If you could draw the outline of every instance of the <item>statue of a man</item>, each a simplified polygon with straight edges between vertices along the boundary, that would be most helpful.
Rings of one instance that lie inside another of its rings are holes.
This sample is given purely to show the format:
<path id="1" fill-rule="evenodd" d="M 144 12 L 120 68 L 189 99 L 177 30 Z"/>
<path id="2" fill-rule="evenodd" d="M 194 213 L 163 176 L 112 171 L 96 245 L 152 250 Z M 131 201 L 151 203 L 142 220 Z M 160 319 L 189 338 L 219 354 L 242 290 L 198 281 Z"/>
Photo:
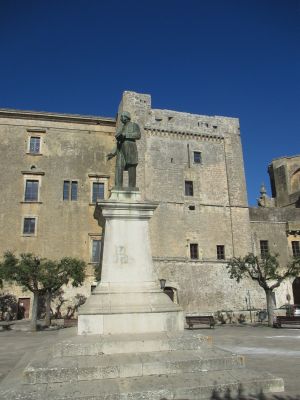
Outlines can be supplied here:
<path id="1" fill-rule="evenodd" d="M 128 186 L 132 188 L 136 186 L 136 167 L 138 163 L 138 154 L 137 147 L 135 141 L 141 138 L 141 134 L 140 129 L 138 124 L 131 122 L 131 117 L 129 112 L 123 111 L 120 119 L 122 124 L 117 131 L 115 137 L 117 141 L 117 145 L 115 150 L 107 155 L 108 159 L 112 159 L 116 155 L 115 187 L 119 188 L 123 187 L 123 171 L 127 170 L 129 175 L 128 182 Z"/>

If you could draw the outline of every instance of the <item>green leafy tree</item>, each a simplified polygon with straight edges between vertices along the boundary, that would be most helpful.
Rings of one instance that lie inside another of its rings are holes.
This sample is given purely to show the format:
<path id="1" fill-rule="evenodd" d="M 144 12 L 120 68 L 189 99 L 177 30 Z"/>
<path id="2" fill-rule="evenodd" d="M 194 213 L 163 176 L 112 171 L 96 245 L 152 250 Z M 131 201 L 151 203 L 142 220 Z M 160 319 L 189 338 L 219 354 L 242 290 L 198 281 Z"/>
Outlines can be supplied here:
<path id="1" fill-rule="evenodd" d="M 257 257 L 253 253 L 249 253 L 246 257 L 235 257 L 231 259 L 226 267 L 227 267 L 231 279 L 235 279 L 238 283 L 243 278 L 248 277 L 255 281 L 264 289 L 266 297 L 268 316 L 268 325 L 272 327 L 273 321 L 273 317 L 274 303 L 272 294 L 275 288 L 279 287 L 284 280 L 291 277 L 297 277 L 300 273 L 300 258 L 295 258 L 288 263 L 286 267 L 281 267 L 278 260 L 278 255 L 273 255 L 269 254 L 262 258 Z"/>
<path id="2" fill-rule="evenodd" d="M 50 306 L 52 297 L 62 286 L 71 282 L 74 287 L 82 285 L 85 277 L 85 263 L 78 259 L 66 257 L 58 261 L 53 261 L 41 258 L 29 253 L 21 254 L 19 258 L 9 251 L 4 253 L 4 260 L 0 264 L 0 278 L 3 281 L 14 282 L 33 293 L 33 301 L 32 310 L 31 329 L 36 331 L 37 327 L 38 301 L 40 296 L 45 296 L 46 300 L 46 325 L 50 323 Z"/>

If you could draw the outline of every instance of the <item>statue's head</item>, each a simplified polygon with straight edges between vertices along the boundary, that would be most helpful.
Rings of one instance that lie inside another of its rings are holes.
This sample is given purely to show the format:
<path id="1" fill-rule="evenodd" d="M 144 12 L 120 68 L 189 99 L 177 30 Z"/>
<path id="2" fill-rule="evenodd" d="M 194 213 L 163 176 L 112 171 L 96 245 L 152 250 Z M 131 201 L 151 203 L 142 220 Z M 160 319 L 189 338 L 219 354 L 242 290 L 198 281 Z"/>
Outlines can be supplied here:
<path id="1" fill-rule="evenodd" d="M 131 116 L 129 112 L 125 111 L 123 111 L 121 115 L 121 122 L 124 123 L 125 123 L 131 120 Z"/>

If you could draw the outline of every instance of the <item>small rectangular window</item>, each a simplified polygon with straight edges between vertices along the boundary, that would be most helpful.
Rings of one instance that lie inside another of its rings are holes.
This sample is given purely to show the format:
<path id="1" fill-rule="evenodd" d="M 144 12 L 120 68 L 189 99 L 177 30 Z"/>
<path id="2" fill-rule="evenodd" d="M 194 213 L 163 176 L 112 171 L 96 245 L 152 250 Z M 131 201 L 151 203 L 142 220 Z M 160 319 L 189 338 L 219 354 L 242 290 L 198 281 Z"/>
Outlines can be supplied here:
<path id="1" fill-rule="evenodd" d="M 64 181 L 63 188 L 63 200 L 69 200 L 70 183 L 70 181 Z"/>
<path id="2" fill-rule="evenodd" d="M 63 186 L 63 200 L 65 201 L 69 200 L 73 201 L 77 201 L 78 195 L 78 182 L 76 181 L 69 181 L 65 180 Z"/>
<path id="3" fill-rule="evenodd" d="M 195 151 L 194 154 L 194 163 L 197 164 L 201 164 L 202 160 L 201 156 L 201 152 L 197 151 Z"/>
<path id="4" fill-rule="evenodd" d="M 77 200 L 78 186 L 78 182 L 76 181 L 72 181 L 71 184 L 71 201 L 75 201 Z"/>
<path id="5" fill-rule="evenodd" d="M 40 142 L 41 138 L 39 137 L 37 137 L 31 136 L 30 139 L 29 151 L 30 153 L 39 154 L 40 152 Z"/>
<path id="6" fill-rule="evenodd" d="M 92 247 L 91 262 L 100 262 L 101 244 L 101 240 L 97 239 L 92 239 Z"/>
<path id="7" fill-rule="evenodd" d="M 261 239 L 260 244 L 261 257 L 264 258 L 267 256 L 268 256 L 269 252 L 269 245 L 267 240 L 262 240 Z"/>
<path id="8" fill-rule="evenodd" d="M 92 202 L 95 203 L 100 199 L 104 199 L 104 183 L 94 182 L 93 181 L 92 192 Z"/>
<path id="9" fill-rule="evenodd" d="M 292 241 L 292 248 L 293 256 L 296 257 L 300 257 L 300 241 Z"/>
<path id="10" fill-rule="evenodd" d="M 190 258 L 193 259 L 198 259 L 199 257 L 198 248 L 198 244 L 194 243 L 191 243 L 190 246 Z"/>
<path id="11" fill-rule="evenodd" d="M 224 260 L 225 258 L 225 246 L 223 245 L 217 245 L 217 259 L 220 260 Z"/>
<path id="12" fill-rule="evenodd" d="M 23 229 L 23 234 L 33 235 L 35 234 L 36 222 L 36 218 L 29 217 L 25 217 L 27 218 L 24 218 Z"/>
<path id="13" fill-rule="evenodd" d="M 185 181 L 185 195 L 188 196 L 193 196 L 193 182 L 191 181 Z"/>
<path id="14" fill-rule="evenodd" d="M 27 202 L 34 201 L 38 201 L 38 197 L 39 181 L 37 180 L 26 180 L 25 195 L 25 201 L 29 201 Z"/>

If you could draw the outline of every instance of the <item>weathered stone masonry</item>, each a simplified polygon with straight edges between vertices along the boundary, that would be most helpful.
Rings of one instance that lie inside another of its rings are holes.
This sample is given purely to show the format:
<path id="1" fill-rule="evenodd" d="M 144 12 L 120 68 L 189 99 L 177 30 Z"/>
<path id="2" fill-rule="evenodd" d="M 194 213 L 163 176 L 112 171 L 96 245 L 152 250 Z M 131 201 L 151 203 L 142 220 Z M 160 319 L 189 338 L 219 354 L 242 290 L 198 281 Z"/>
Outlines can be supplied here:
<path id="1" fill-rule="evenodd" d="M 237 118 L 198 115 L 168 110 L 152 109 L 150 95 L 124 91 L 118 114 L 123 110 L 130 111 L 133 121 L 138 123 L 142 130 L 142 138 L 137 142 L 139 153 L 139 163 L 137 171 L 137 183 L 144 199 L 160 203 L 151 222 L 151 240 L 153 257 L 158 278 L 166 278 L 166 285 L 176 290 L 179 301 L 187 312 L 200 312 L 224 309 L 240 309 L 245 306 L 245 294 L 250 289 L 253 305 L 264 307 L 264 294 L 251 281 L 243 281 L 238 285 L 229 279 L 226 270 L 226 259 L 253 251 L 260 254 L 260 240 L 268 240 L 271 251 L 280 251 L 282 264 L 291 256 L 291 241 L 300 239 L 297 228 L 300 217 L 297 205 L 298 172 L 300 168 L 300 157 L 285 158 L 274 161 L 269 169 L 274 196 L 270 199 L 263 190 L 259 208 L 248 208 L 239 122 Z M 66 255 L 80 257 L 89 263 L 88 278 L 84 287 L 76 290 L 88 296 L 94 281 L 94 264 L 91 259 L 93 240 L 101 239 L 102 231 L 93 216 L 95 205 L 92 200 L 93 182 L 101 182 L 104 186 L 104 198 L 108 198 L 110 190 L 114 183 L 114 161 L 107 161 L 106 155 L 114 147 L 115 120 L 109 118 L 4 110 L 0 110 L 1 161 L 3 193 L 0 204 L 0 219 L 2 226 L 0 252 L 10 249 L 18 253 L 30 251 L 43 257 L 58 258 Z M 24 201 L 25 179 L 39 180 L 39 200 L 32 202 Z M 63 201 L 63 186 L 65 180 L 78 182 L 78 197 L 76 201 Z M 25 216 L 34 216 L 37 220 L 35 235 L 23 235 L 23 222 Z M 284 303 L 287 291 L 293 294 L 290 281 L 276 294 L 279 306 Z M 40 137 L 40 152 L 36 154 L 29 151 L 30 137 Z M 191 259 L 190 244 L 198 245 L 198 259 Z M 217 245 L 224 246 L 225 260 L 217 258 Z M 185 181 L 192 182 L 193 195 L 186 195 L 185 190 Z M 75 292 L 66 288 L 67 295 L 72 297 Z M 194 162 L 195 151 L 200 158 L 200 162 Z M 17 290 L 18 297 L 26 296 Z"/>

